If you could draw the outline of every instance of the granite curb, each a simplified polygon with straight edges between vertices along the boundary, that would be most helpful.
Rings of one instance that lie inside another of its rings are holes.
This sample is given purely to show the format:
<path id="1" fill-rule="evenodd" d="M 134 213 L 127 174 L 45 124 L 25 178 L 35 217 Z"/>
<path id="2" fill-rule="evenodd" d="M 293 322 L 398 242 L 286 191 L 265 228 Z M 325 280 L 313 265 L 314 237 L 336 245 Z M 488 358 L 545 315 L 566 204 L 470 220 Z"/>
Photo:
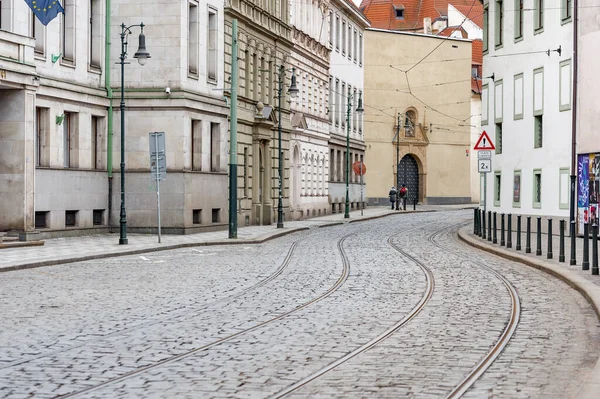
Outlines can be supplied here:
<path id="1" fill-rule="evenodd" d="M 600 287 L 580 276 L 575 272 L 550 263 L 528 257 L 481 242 L 477 239 L 471 236 L 468 232 L 472 227 L 466 226 L 458 230 L 458 237 L 467 244 L 479 249 L 486 251 L 509 260 L 521 263 L 549 274 L 563 281 L 583 295 L 590 304 L 600 321 Z M 600 390 L 600 357 L 593 370 L 588 377 L 578 396 L 579 399 L 598 399 Z"/>

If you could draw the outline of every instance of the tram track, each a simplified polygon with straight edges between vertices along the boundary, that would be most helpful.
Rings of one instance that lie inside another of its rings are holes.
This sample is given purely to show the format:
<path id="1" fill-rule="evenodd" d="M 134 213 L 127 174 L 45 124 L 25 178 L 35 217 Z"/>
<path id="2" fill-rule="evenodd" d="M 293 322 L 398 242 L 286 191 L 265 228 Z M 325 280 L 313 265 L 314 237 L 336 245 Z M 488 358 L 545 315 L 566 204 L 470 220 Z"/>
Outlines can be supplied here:
<path id="1" fill-rule="evenodd" d="M 487 270 L 497 277 L 505 286 L 511 299 L 511 310 L 509 320 L 502 333 L 496 342 L 483 358 L 475 366 L 468 375 L 445 396 L 445 399 L 454 399 L 462 397 L 469 389 L 485 372 L 499 356 L 510 341 L 515 332 L 520 320 L 521 308 L 520 298 L 516 289 L 508 279 L 490 267 L 481 262 L 477 261 L 438 243 L 433 236 L 429 236 L 429 241 L 439 248 L 452 253 L 460 258 L 467 259 L 471 262 L 478 265 Z M 453 226 L 449 228 L 454 228 L 457 226 Z"/>
<path id="2" fill-rule="evenodd" d="M 366 343 L 326 366 L 297 382 L 291 385 L 271 396 L 270 399 L 279 399 L 294 392 L 353 358 L 367 351 L 380 343 L 392 335 L 408 323 L 418 315 L 432 297 L 435 286 L 435 280 L 432 272 L 426 265 L 405 251 L 401 249 L 399 245 L 393 241 L 393 238 L 399 234 L 394 234 L 387 239 L 387 243 L 398 252 L 416 264 L 422 271 L 425 277 L 426 283 L 426 288 L 419 302 L 413 307 L 409 313 L 386 330 L 375 337 Z"/>
<path id="3" fill-rule="evenodd" d="M 353 233 L 346 235 L 337 241 L 337 246 L 342 258 L 342 271 L 335 283 L 322 294 L 299 305 L 288 311 L 250 327 L 207 344 L 168 358 L 123 374 L 117 377 L 109 379 L 103 382 L 74 392 L 59 396 L 56 398 L 71 398 L 82 394 L 86 394 L 145 373 L 157 368 L 189 357 L 212 348 L 223 343 L 230 341 L 243 335 L 254 331 L 269 325 L 325 299 L 330 296 L 342 287 L 347 280 L 350 272 L 350 264 L 343 246 L 344 241 Z"/>

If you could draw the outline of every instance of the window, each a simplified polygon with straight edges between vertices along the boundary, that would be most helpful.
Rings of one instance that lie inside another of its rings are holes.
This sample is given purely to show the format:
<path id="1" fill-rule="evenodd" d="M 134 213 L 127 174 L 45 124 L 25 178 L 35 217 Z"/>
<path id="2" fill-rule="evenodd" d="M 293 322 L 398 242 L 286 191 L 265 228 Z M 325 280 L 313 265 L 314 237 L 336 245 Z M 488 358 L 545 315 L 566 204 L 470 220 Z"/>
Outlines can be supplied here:
<path id="1" fill-rule="evenodd" d="M 47 228 L 48 226 L 48 218 L 49 212 L 47 211 L 36 211 L 35 214 L 35 228 L 38 229 Z"/>
<path id="2" fill-rule="evenodd" d="M 89 64 L 92 67 L 97 68 L 101 68 L 102 42 L 102 30 L 104 26 L 102 19 L 102 9 L 101 0 L 90 0 L 89 21 Z"/>
<path id="3" fill-rule="evenodd" d="M 217 69 L 218 61 L 217 63 L 218 53 L 218 24 L 217 11 L 209 7 L 208 16 L 208 49 L 207 72 L 207 79 L 212 82 L 217 82 Z M 256 75 L 254 79 L 257 79 Z"/>
<path id="4" fill-rule="evenodd" d="M 216 209 L 212 209 L 212 223 L 219 223 L 220 221 L 220 208 L 218 209 L 214 208 Z"/>
<path id="5" fill-rule="evenodd" d="M 357 129 L 357 122 L 358 112 L 355 111 L 355 110 L 351 110 L 353 111 L 352 118 L 352 129 L 355 133 Z M 358 99 L 356 87 L 351 90 L 353 91 L 354 104 L 353 104 L 355 109 L 358 103 Z"/>
<path id="6" fill-rule="evenodd" d="M 353 47 L 352 38 L 352 28 L 349 23 L 348 26 L 348 57 L 351 61 L 352 57 L 352 45 Z"/>
<path id="7" fill-rule="evenodd" d="M 501 198 L 501 172 L 495 172 L 494 179 L 494 206 L 500 206 Z"/>
<path id="8" fill-rule="evenodd" d="M 220 139 L 221 135 L 220 128 L 220 124 L 211 122 L 211 141 L 210 145 L 211 157 L 211 171 L 214 172 L 220 171 L 220 163 L 221 159 L 220 148 L 220 144 L 221 140 Z"/>
<path id="9" fill-rule="evenodd" d="M 521 73 L 514 76 L 514 85 L 513 92 L 514 96 L 513 107 L 513 116 L 514 120 L 524 119 L 523 118 L 524 91 L 524 86 L 523 82 L 524 82 L 522 73 Z"/>
<path id="10" fill-rule="evenodd" d="M 346 51 L 346 44 L 347 46 L 346 37 L 346 20 L 342 21 L 342 30 L 341 47 L 342 55 L 345 55 Z"/>
<path id="11" fill-rule="evenodd" d="M 359 134 L 362 134 L 363 130 L 363 120 L 364 114 L 362 113 L 358 115 L 359 121 L 359 125 L 358 130 L 359 128 Z M 362 90 L 360 90 L 359 93 L 359 98 L 362 98 Z"/>
<path id="12" fill-rule="evenodd" d="M 486 83 L 482 85 L 481 99 L 482 103 L 482 108 L 481 125 L 484 126 L 488 124 L 489 114 L 489 87 L 487 83 Z"/>
<path id="13" fill-rule="evenodd" d="M 570 184 L 570 168 L 559 168 L 559 209 L 569 209 Z"/>
<path id="14" fill-rule="evenodd" d="M 361 33 L 359 36 L 359 64 L 362 65 L 363 63 L 363 36 Z"/>
<path id="15" fill-rule="evenodd" d="M 341 124 L 342 128 L 345 128 L 346 122 L 345 112 L 347 103 L 346 100 L 346 83 L 342 81 L 341 90 L 341 95 L 340 93 L 341 99 L 341 109 L 344 114 L 344 117 L 341 117 Z"/>
<path id="16" fill-rule="evenodd" d="M 405 115 L 405 120 L 404 127 L 405 137 L 415 137 L 415 129 L 416 119 L 416 112 L 413 110 L 408 110 Z"/>
<path id="17" fill-rule="evenodd" d="M 336 79 L 335 90 L 334 94 L 335 94 L 334 112 L 335 116 L 335 125 L 339 127 L 340 111 L 341 107 L 340 106 L 340 84 L 339 79 Z"/>
<path id="18" fill-rule="evenodd" d="M 75 0 L 65 0 L 63 4 L 64 11 L 61 28 L 62 32 L 62 41 L 61 45 L 62 55 L 62 61 L 66 61 L 67 63 L 74 64 L 75 60 L 75 33 L 76 29 Z"/>
<path id="19" fill-rule="evenodd" d="M 77 226 L 77 221 L 78 211 L 76 210 L 69 210 L 65 211 L 65 227 L 73 227 Z"/>
<path id="20" fill-rule="evenodd" d="M 572 94 L 571 89 L 572 85 L 571 68 L 571 60 L 560 61 L 559 68 L 559 89 L 559 111 L 566 111 L 571 109 L 571 100 Z"/>
<path id="21" fill-rule="evenodd" d="M 340 47 L 340 20 L 339 16 L 336 15 L 336 28 L 335 32 L 336 47 L 336 51 L 339 51 Z"/>
<path id="22" fill-rule="evenodd" d="M 250 87 L 251 83 L 251 75 L 250 68 L 251 70 L 250 56 L 251 56 L 248 46 L 245 52 L 244 51 L 245 57 L 245 67 L 244 71 L 245 75 L 245 80 L 244 84 L 245 84 L 244 91 L 246 98 L 250 98 L 251 91 Z"/>
<path id="23" fill-rule="evenodd" d="M 91 169 L 101 169 L 101 160 L 99 156 L 99 152 L 101 144 L 101 133 L 100 118 L 96 116 L 91 116 L 91 160 Z"/>
<path id="24" fill-rule="evenodd" d="M 93 210 L 93 225 L 103 225 L 103 220 L 104 210 Z"/>
<path id="25" fill-rule="evenodd" d="M 495 154 L 502 154 L 502 123 L 496 123 L 495 128 L 496 126 L 496 132 L 495 137 L 496 145 Z"/>
<path id="26" fill-rule="evenodd" d="M 571 20 L 572 12 L 572 0 L 561 0 L 561 20 L 565 23 L 570 21 Z"/>
<path id="27" fill-rule="evenodd" d="M 72 147 L 72 128 L 71 124 L 72 120 L 70 113 L 64 112 L 64 118 L 62 123 L 63 127 L 63 167 L 67 168 L 71 167 L 72 161 L 71 163 Z"/>
<path id="28" fill-rule="evenodd" d="M 515 0 L 515 9 L 514 16 L 515 14 L 514 35 L 515 41 L 517 41 L 523 37 L 523 25 L 524 9 L 523 4 L 524 0 Z"/>
<path id="29" fill-rule="evenodd" d="M 495 84 L 494 91 L 494 123 L 503 123 L 503 81 L 504 80 L 500 79 L 495 81 L 494 86 Z"/>
<path id="30" fill-rule="evenodd" d="M 485 54 L 488 50 L 489 32 L 489 6 L 485 4 L 483 15 L 483 51 Z"/>
<path id="31" fill-rule="evenodd" d="M 404 8 L 395 8 L 395 18 L 400 20 L 404 20 Z"/>
<path id="32" fill-rule="evenodd" d="M 195 77 L 198 75 L 198 66 L 199 44 L 199 18 L 198 3 L 194 2 L 189 2 L 188 5 L 188 73 Z"/>
<path id="33" fill-rule="evenodd" d="M 503 43 L 503 35 L 504 31 L 503 29 L 504 19 L 504 15 L 503 0 L 497 0 L 496 5 L 495 36 L 495 44 L 496 48 L 501 47 Z"/>
<path id="34" fill-rule="evenodd" d="M 202 171 L 202 121 L 191 119 L 191 149 L 192 154 L 191 158 L 192 163 L 191 168 L 194 171 Z"/>
<path id="35" fill-rule="evenodd" d="M 513 182 L 513 207 L 520 207 L 521 197 L 520 193 L 521 185 L 521 170 L 516 170 L 518 171 L 514 171 Z"/>
<path id="36" fill-rule="evenodd" d="M 35 124 L 35 166 L 50 166 L 49 163 L 49 109 L 36 107 Z"/>
<path id="37" fill-rule="evenodd" d="M 544 24 L 543 18 L 544 16 L 544 0 L 534 0 L 534 29 L 536 32 L 543 30 Z"/>
<path id="38" fill-rule="evenodd" d="M 543 144 L 543 115 L 538 115 L 534 117 L 534 148 L 541 148 Z"/>
<path id="39" fill-rule="evenodd" d="M 329 31 L 330 29 L 329 36 L 329 45 L 330 49 L 333 48 L 334 38 L 334 16 L 332 12 L 330 12 L 329 15 Z"/>
<path id="40" fill-rule="evenodd" d="M 201 224 L 202 222 L 202 210 L 200 209 L 194 209 L 193 212 L 193 224 Z"/>
<path id="41" fill-rule="evenodd" d="M 45 40 L 46 28 L 39 20 L 34 14 L 35 13 L 31 12 L 31 16 L 32 36 L 35 40 L 35 44 L 34 51 L 36 56 L 45 57 Z"/>
<path id="42" fill-rule="evenodd" d="M 541 189 L 542 177 L 542 171 L 539 169 L 537 169 L 533 171 L 533 208 L 541 208 L 541 202 L 542 198 L 541 197 L 542 193 Z"/>
<path id="43" fill-rule="evenodd" d="M 357 62 L 358 58 L 357 54 L 358 50 L 358 37 L 357 32 L 358 31 L 354 30 L 353 35 L 353 56 L 354 62 Z"/>

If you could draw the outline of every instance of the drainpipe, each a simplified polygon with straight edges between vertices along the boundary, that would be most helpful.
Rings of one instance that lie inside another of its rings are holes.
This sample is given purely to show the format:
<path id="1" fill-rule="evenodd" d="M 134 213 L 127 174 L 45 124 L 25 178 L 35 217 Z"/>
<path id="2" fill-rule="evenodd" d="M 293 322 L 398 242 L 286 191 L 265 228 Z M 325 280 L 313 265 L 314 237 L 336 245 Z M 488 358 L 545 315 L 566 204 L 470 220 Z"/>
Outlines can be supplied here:
<path id="1" fill-rule="evenodd" d="M 113 108 L 112 103 L 113 97 L 113 93 L 111 85 L 110 71 L 111 29 L 111 0 L 106 0 L 105 40 L 105 85 L 109 102 L 107 120 L 107 160 L 108 182 L 108 227 L 112 225 L 111 221 L 112 207 L 112 196 L 113 192 L 112 188 L 113 178 Z"/>
<path id="2" fill-rule="evenodd" d="M 578 72 L 578 0 L 573 0 L 573 56 L 572 60 L 573 69 L 572 112 L 572 135 L 571 158 L 570 195 L 570 240 L 571 244 L 570 265 L 576 265 L 575 226 L 576 178 L 577 168 L 577 154 L 576 150 L 577 138 L 577 128 Z"/>

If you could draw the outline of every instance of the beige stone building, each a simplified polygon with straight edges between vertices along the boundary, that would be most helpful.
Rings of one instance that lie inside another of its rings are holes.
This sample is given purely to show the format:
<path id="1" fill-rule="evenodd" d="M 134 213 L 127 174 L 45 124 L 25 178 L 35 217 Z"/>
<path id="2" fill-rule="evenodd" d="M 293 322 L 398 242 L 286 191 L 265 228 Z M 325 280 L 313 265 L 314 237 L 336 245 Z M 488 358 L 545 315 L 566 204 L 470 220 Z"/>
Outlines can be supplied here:
<path id="1" fill-rule="evenodd" d="M 226 81 L 230 83 L 231 71 L 232 18 L 238 19 L 239 62 L 238 117 L 238 225 L 259 224 L 268 225 L 277 219 L 278 183 L 278 118 L 277 113 L 279 104 L 278 91 L 278 72 L 281 65 L 285 67 L 285 86 L 282 99 L 282 118 L 283 192 L 284 215 L 286 220 L 290 220 L 289 193 L 289 148 L 291 127 L 290 118 L 290 98 L 285 96 L 291 77 L 289 58 L 292 46 L 289 6 L 289 0 L 256 2 L 245 0 L 228 0 L 225 5 L 225 59 Z"/>
<path id="2" fill-rule="evenodd" d="M 415 200 L 432 204 L 470 203 L 470 157 L 471 83 L 471 44 L 469 40 L 439 37 L 413 33 L 372 29 L 365 31 L 365 112 L 364 116 L 368 189 L 367 194 L 370 203 L 389 204 L 388 193 L 391 187 L 405 183 L 409 189 L 409 201 Z M 401 124 L 398 130 L 398 116 Z M 399 130 L 399 141 L 396 135 Z"/>

